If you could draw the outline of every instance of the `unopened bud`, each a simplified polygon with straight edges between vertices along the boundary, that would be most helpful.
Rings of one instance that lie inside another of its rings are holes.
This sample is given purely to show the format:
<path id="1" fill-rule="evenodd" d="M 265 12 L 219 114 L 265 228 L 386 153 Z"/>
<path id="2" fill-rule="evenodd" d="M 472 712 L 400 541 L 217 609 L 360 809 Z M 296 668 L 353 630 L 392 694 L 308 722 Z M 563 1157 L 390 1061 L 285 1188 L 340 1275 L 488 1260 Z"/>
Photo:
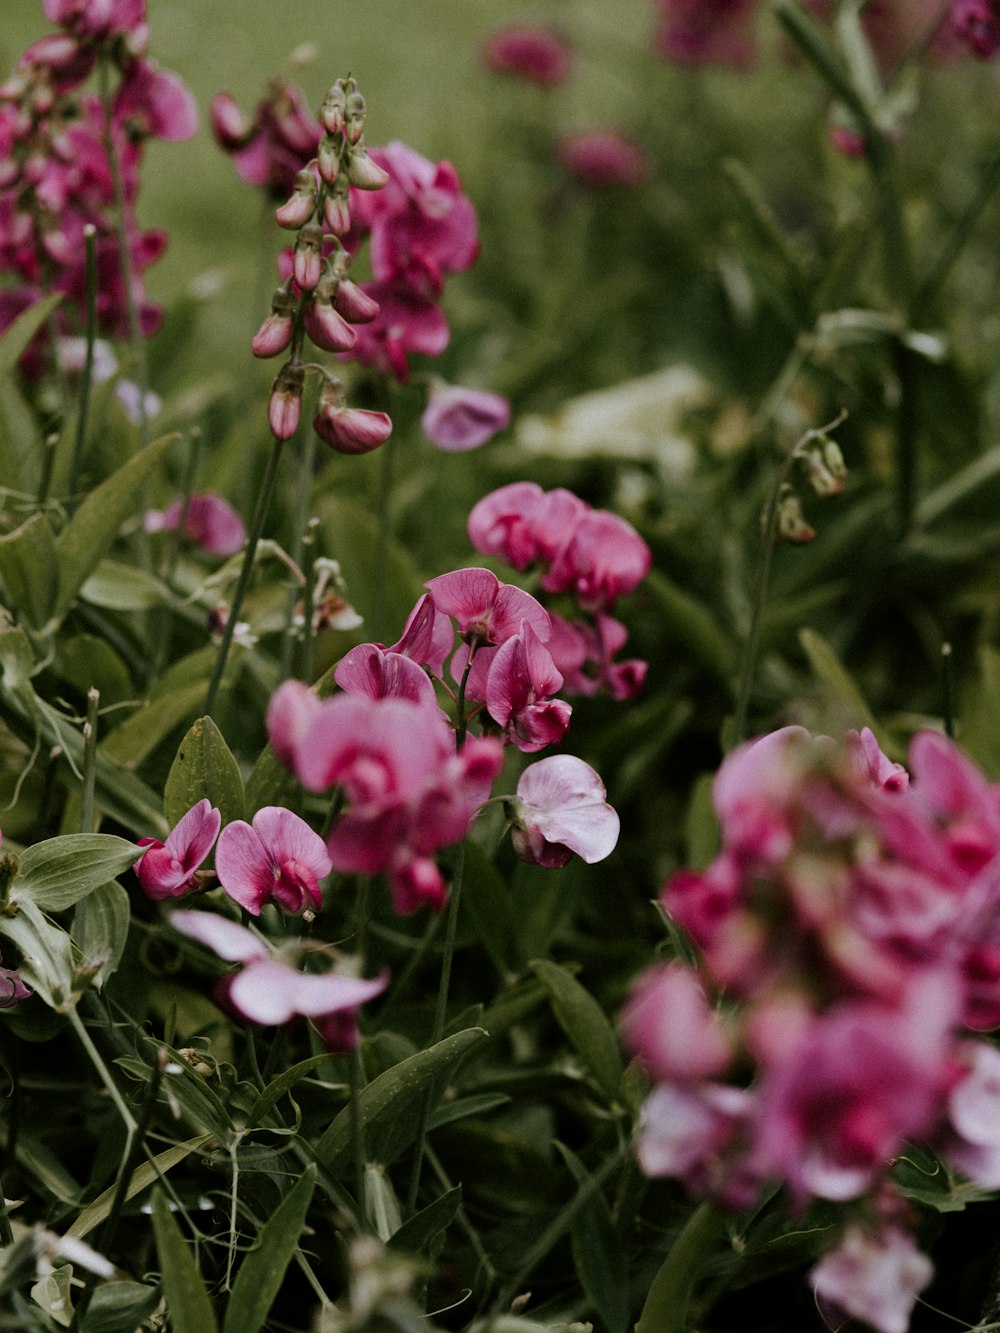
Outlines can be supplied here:
<path id="1" fill-rule="evenodd" d="M 366 110 L 365 100 L 361 92 L 355 91 L 346 97 L 344 132 L 345 137 L 350 145 L 356 145 L 361 139 L 364 129 Z"/>
<path id="2" fill-rule="evenodd" d="M 313 299 L 306 308 L 303 319 L 307 335 L 317 347 L 330 352 L 343 352 L 351 350 L 356 343 L 357 333 L 335 308 L 334 301 L 340 284 L 337 278 L 331 274 L 326 274 L 320 280 L 316 287 Z"/>
<path id="3" fill-rule="evenodd" d="M 332 190 L 327 192 L 324 199 L 324 221 L 327 229 L 336 236 L 343 236 L 350 230 L 351 222 L 348 182 L 341 177 Z"/>
<path id="4" fill-rule="evenodd" d="M 309 223 L 300 230 L 294 250 L 293 259 L 293 271 L 295 279 L 301 289 L 305 291 L 312 291 L 319 281 L 323 267 L 322 249 L 323 245 L 323 228 L 319 224 Z"/>
<path id="5" fill-rule="evenodd" d="M 279 287 L 274 295 L 271 312 L 260 327 L 251 344 L 253 353 L 257 358 L 268 358 L 278 355 L 286 349 L 290 343 L 294 329 L 294 316 L 297 304 L 290 291 L 285 287 Z"/>
<path id="6" fill-rule="evenodd" d="M 218 144 L 228 151 L 235 151 L 245 146 L 253 132 L 253 126 L 235 101 L 229 94 L 222 92 L 213 97 L 211 105 L 211 127 Z"/>
<path id="7" fill-rule="evenodd" d="M 320 119 L 327 133 L 331 135 L 337 135 L 344 133 L 345 123 L 346 95 L 344 88 L 339 84 L 335 84 L 326 92 L 320 113 Z"/>
<path id="8" fill-rule="evenodd" d="M 379 304 L 359 286 L 349 279 L 343 278 L 339 283 L 336 297 L 334 303 L 336 309 L 351 323 L 367 323 L 376 318 L 380 309 Z"/>
<path id="9" fill-rule="evenodd" d="M 804 457 L 810 484 L 817 495 L 825 498 L 839 494 L 842 490 L 847 471 L 840 448 L 832 439 L 824 436 L 812 442 Z"/>
<path id="10" fill-rule="evenodd" d="M 370 158 L 365 147 L 355 147 L 348 158 L 347 173 L 351 184 L 360 189 L 367 190 L 377 190 L 383 188 L 388 182 L 390 178 L 388 173 Z"/>
<path id="11" fill-rule="evenodd" d="M 317 163 L 320 176 L 327 184 L 332 185 L 338 178 L 340 171 L 341 146 L 330 134 L 325 134 L 321 139 L 317 148 Z"/>
<path id="12" fill-rule="evenodd" d="M 268 408 L 269 424 L 273 435 L 279 440 L 287 440 L 293 436 L 298 428 L 301 411 L 301 402 L 304 385 L 305 373 L 301 365 L 287 363 L 281 369 L 273 384 Z"/>
<path id="13" fill-rule="evenodd" d="M 296 230 L 304 226 L 312 217 L 318 203 L 318 191 L 315 178 L 311 169 L 305 168 L 297 173 L 293 192 L 288 201 L 276 210 L 275 217 L 280 226 L 287 229 Z"/>
<path id="14" fill-rule="evenodd" d="M 338 452 L 348 455 L 367 454 L 382 445 L 391 435 L 392 420 L 383 412 L 347 408 L 343 399 L 343 391 L 338 381 L 326 381 L 320 394 L 316 414 L 313 419 L 313 427 L 319 437 Z"/>
<path id="15" fill-rule="evenodd" d="M 802 510 L 800 497 L 792 487 L 786 484 L 782 487 L 777 506 L 777 535 L 783 540 L 791 544 L 802 545 L 807 544 L 815 538 L 815 531 L 805 520 Z"/>

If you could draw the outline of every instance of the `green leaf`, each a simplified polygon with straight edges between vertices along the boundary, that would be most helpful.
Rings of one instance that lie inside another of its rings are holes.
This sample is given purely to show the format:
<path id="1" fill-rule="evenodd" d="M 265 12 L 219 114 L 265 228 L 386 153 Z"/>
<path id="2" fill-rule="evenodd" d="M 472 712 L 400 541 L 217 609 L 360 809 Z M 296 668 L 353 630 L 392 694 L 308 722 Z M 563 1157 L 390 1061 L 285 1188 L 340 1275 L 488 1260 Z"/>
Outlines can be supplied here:
<path id="1" fill-rule="evenodd" d="M 285 1070 L 282 1074 L 271 1081 L 255 1102 L 247 1116 L 247 1128 L 258 1125 L 283 1096 L 287 1093 L 304 1077 L 330 1059 L 328 1052 L 307 1058 Z"/>
<path id="2" fill-rule="evenodd" d="M 635 1333 L 688 1333 L 688 1308 L 692 1292 L 700 1274 L 711 1260 L 717 1242 L 723 1231 L 723 1219 L 713 1204 L 706 1202 L 698 1206 L 677 1238 L 652 1283 L 640 1317 L 635 1326 Z"/>
<path id="3" fill-rule="evenodd" d="M 448 1191 L 412 1217 L 390 1237 L 388 1244 L 390 1249 L 421 1255 L 452 1222 L 457 1214 L 462 1202 L 462 1188 L 459 1184 Z"/>
<path id="4" fill-rule="evenodd" d="M 92 688 L 99 689 L 101 708 L 125 701 L 132 696 L 132 686 L 129 674 L 121 658 L 105 639 L 89 633 L 81 633 L 58 643 L 56 667 L 60 679 L 71 685 L 83 696 Z"/>
<path id="5" fill-rule="evenodd" d="M 671 640 L 712 673 L 719 682 L 732 692 L 739 659 L 737 645 L 720 627 L 711 613 L 705 606 L 657 571 L 653 571 L 648 575 L 644 585 L 654 598 L 664 620 L 664 630 L 670 634 Z"/>
<path id="6" fill-rule="evenodd" d="M 54 614 L 61 616 L 68 611 L 80 589 L 116 540 L 122 523 L 134 510 L 138 496 L 155 469 L 159 466 L 178 437 L 172 434 L 148 445 L 91 492 L 85 499 L 57 540 L 59 561 L 58 592 Z"/>
<path id="7" fill-rule="evenodd" d="M 37 629 L 44 627 L 52 615 L 55 600 L 58 570 L 56 541 L 46 516 L 38 511 L 12 532 L 0 538 L 0 575 L 10 604 L 8 609 Z"/>
<path id="8" fill-rule="evenodd" d="M 519 971 L 524 960 L 519 959 L 516 945 L 517 933 L 511 908 L 509 887 L 504 882 L 493 864 L 483 851 L 470 840 L 466 842 L 465 852 L 464 887 L 462 905 L 471 919 L 481 943 L 490 955 L 502 976 Z"/>
<path id="9" fill-rule="evenodd" d="M 150 1187 L 161 1176 L 167 1173 L 190 1154 L 215 1142 L 215 1135 L 202 1134 L 163 1151 L 150 1161 L 144 1162 L 132 1173 L 125 1195 L 125 1203 Z M 104 1222 L 110 1214 L 118 1186 L 112 1185 L 82 1210 L 68 1229 L 66 1235 L 82 1238 Z"/>
<path id="10" fill-rule="evenodd" d="M 802 628 L 799 633 L 799 642 L 817 679 L 824 688 L 831 701 L 842 713 L 844 727 L 868 727 L 875 730 L 875 721 L 861 692 L 827 641 L 815 631 L 809 628 Z"/>
<path id="11" fill-rule="evenodd" d="M 42 841 L 26 849 L 20 859 L 20 871 L 12 887 L 12 899 L 20 903 L 27 899 L 46 911 L 60 911 L 72 905 L 92 891 L 105 884 L 130 867 L 142 855 L 143 849 L 118 837 L 101 834 L 70 834 Z"/>
<path id="12" fill-rule="evenodd" d="M 110 610 L 129 611 L 147 610 L 173 602 L 173 594 L 167 585 L 147 571 L 109 559 L 102 559 L 80 588 L 80 597 L 89 604 Z"/>
<path id="13" fill-rule="evenodd" d="M 464 1055 L 490 1034 L 480 1028 L 470 1028 L 446 1038 L 441 1042 L 402 1061 L 377 1077 L 359 1093 L 359 1106 L 367 1158 L 386 1165 L 411 1142 L 417 1131 L 419 1119 L 418 1112 L 426 1088 L 451 1070 Z M 349 1106 L 342 1110 L 321 1137 L 315 1155 L 322 1166 L 333 1167 L 347 1158 L 351 1150 L 351 1110 Z"/>
<path id="14" fill-rule="evenodd" d="M 83 968 L 96 968 L 91 984 L 99 990 L 117 969 L 126 944 L 131 918 L 129 897 L 125 889 L 115 880 L 98 887 L 79 902 L 74 913 L 71 935 L 80 955 Z"/>
<path id="15" fill-rule="evenodd" d="M 101 747 L 104 754 L 117 762 L 133 768 L 142 763 L 160 742 L 186 722 L 197 712 L 205 697 L 206 682 L 202 681 L 182 687 L 155 699 L 148 699 L 109 735 Z"/>
<path id="16" fill-rule="evenodd" d="M 73 970 L 71 941 L 68 933 L 48 920 L 31 899 L 23 899 L 14 915 L 0 914 L 0 933 L 13 941 L 21 953 L 20 973 L 26 985 L 51 1008 L 63 1013 L 73 1002 Z"/>
<path id="17" fill-rule="evenodd" d="M 175 825 L 182 816 L 202 799 L 206 798 L 221 811 L 224 824 L 243 817 L 245 808 L 244 786 L 238 765 L 220 731 L 212 719 L 206 715 L 194 723 L 181 743 L 167 779 L 164 794 L 164 806 L 169 824 Z"/>
<path id="18" fill-rule="evenodd" d="M 604 1091 L 613 1100 L 620 1094 L 623 1065 L 619 1047 L 614 1031 L 602 1008 L 589 992 L 564 968 L 547 960 L 534 960 L 529 966 L 548 991 L 557 1020 L 568 1038 L 589 1067 Z"/>
<path id="19" fill-rule="evenodd" d="M 601 1190 L 595 1188 L 581 1207 L 574 1222 L 571 1237 L 574 1266 L 585 1292 L 611 1333 L 625 1333 L 630 1310 L 627 1260 L 605 1196 Z M 555 1146 L 566 1163 L 578 1185 L 583 1185 L 591 1177 L 579 1158 L 560 1142 L 556 1141 Z"/>
<path id="20" fill-rule="evenodd" d="M 0 339 L 0 379 L 6 378 L 13 371 L 25 350 L 61 302 L 62 298 L 61 294 L 53 294 L 40 300 L 22 312 L 7 329 Z"/>
<path id="21" fill-rule="evenodd" d="M 194 1259 L 169 1208 L 167 1201 L 161 1190 L 153 1195 L 152 1219 L 166 1305 L 172 1333 L 218 1333 L 218 1326 L 210 1300 Z"/>
<path id="22" fill-rule="evenodd" d="M 315 1165 L 310 1164 L 295 1185 L 268 1220 L 261 1232 L 258 1244 L 243 1260 L 230 1297 L 223 1325 L 223 1333 L 259 1333 L 282 1283 L 285 1273 L 298 1245 L 314 1190 L 317 1173 Z"/>
<path id="23" fill-rule="evenodd" d="M 481 1116 L 489 1111 L 510 1103 L 511 1098 L 503 1093 L 482 1093 L 450 1100 L 438 1108 L 436 1112 L 429 1117 L 427 1129 L 432 1130 L 444 1125 L 468 1118 Z"/>
<path id="24" fill-rule="evenodd" d="M 94 1291 L 84 1319 L 81 1325 L 82 1333 L 135 1333 L 157 1309 L 161 1296 L 160 1287 L 131 1281 L 102 1282 Z"/>

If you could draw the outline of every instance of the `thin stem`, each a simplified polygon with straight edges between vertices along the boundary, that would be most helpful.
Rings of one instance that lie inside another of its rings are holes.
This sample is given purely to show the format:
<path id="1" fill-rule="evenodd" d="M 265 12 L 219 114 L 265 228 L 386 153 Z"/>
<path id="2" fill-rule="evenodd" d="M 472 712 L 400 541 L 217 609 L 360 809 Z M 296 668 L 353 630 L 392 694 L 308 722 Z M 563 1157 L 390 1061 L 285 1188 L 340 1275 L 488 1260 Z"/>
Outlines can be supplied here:
<path id="1" fill-rule="evenodd" d="M 97 751 L 98 715 L 100 691 L 92 687 L 87 694 L 87 716 L 83 730 L 84 745 L 83 768 L 83 786 L 81 803 L 80 826 L 80 833 L 90 833 L 94 831 L 94 798 Z"/>
<path id="2" fill-rule="evenodd" d="M 251 530 L 228 618 L 225 625 L 208 692 L 205 709 L 208 715 L 213 714 L 219 688 L 225 669 L 234 633 L 255 560 L 257 547 L 263 532 L 284 443 L 281 439 L 275 437 L 264 480 L 259 494 Z"/>
<path id="3" fill-rule="evenodd" d="M 308 683 L 312 681 L 314 676 L 314 649 L 315 639 L 313 624 L 316 578 L 315 568 L 316 552 L 316 520 L 311 520 L 308 526 L 308 530 L 301 543 L 300 559 L 305 577 L 303 593 L 303 636 L 301 649 L 300 678 Z"/>
<path id="4" fill-rule="evenodd" d="M 377 521 L 377 535 L 373 574 L 372 619 L 376 639 L 380 641 L 389 639 L 385 619 L 387 614 L 385 594 L 388 571 L 388 551 L 391 534 L 391 502 L 393 479 L 393 449 L 388 443 L 381 448 Z"/>
<path id="5" fill-rule="evenodd" d="M 914 311 L 921 311 L 934 300 L 952 267 L 964 248 L 974 228 L 994 191 L 1000 186 L 1000 150 L 988 164 L 977 191 L 956 223 L 931 269 L 919 288 L 914 301 Z"/>
<path id="6" fill-rule="evenodd" d="M 954 670 L 952 646 L 950 642 L 944 642 L 941 647 L 942 675 L 942 702 L 943 722 L 945 733 L 950 739 L 954 739 L 955 733 L 954 704 Z"/>
<path id="7" fill-rule="evenodd" d="M 363 1231 L 368 1230 L 365 1202 L 365 1154 L 360 1102 L 360 1093 L 365 1080 L 365 1076 L 359 1049 L 347 1055 L 350 1095 L 350 1121 L 352 1149 L 359 1222 Z"/>
<path id="8" fill-rule="evenodd" d="M 54 470 L 55 456 L 59 438 L 57 434 L 49 434 L 44 441 L 44 451 L 42 461 L 42 469 L 37 498 L 38 507 L 42 508 L 47 503 Z"/>
<path id="9" fill-rule="evenodd" d="M 129 1134 L 134 1135 L 138 1127 L 130 1110 L 121 1095 L 108 1069 L 85 1027 L 74 1005 L 67 1010 L 67 1017 L 85 1051 L 109 1094 Z"/>
<path id="10" fill-rule="evenodd" d="M 85 246 L 86 279 L 86 346 L 84 367 L 80 389 L 76 432 L 69 479 L 68 509 L 72 510 L 75 505 L 86 440 L 93 373 L 94 348 L 97 325 L 97 277 L 96 228 L 88 223 L 83 230 Z"/>
<path id="11" fill-rule="evenodd" d="M 306 435 L 298 477 L 298 487 L 292 541 L 289 552 L 295 564 L 302 568 L 304 563 L 304 553 L 310 528 L 310 510 L 317 436 L 310 430 Z M 282 647 L 282 679 L 291 675 L 296 637 L 294 630 L 294 614 L 301 593 L 297 585 L 289 589 L 287 620 L 289 629 Z M 307 642 L 310 637 L 310 618 L 306 616 L 304 631 Z M 303 674 L 302 679 L 309 680 L 310 676 Z"/>

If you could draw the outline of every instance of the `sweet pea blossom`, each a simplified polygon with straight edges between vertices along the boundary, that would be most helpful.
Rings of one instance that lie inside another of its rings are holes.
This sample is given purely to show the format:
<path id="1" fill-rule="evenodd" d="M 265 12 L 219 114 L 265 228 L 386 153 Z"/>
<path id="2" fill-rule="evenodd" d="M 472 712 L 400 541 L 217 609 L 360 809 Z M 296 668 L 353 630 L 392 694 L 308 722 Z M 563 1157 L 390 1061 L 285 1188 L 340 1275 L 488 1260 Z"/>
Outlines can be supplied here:
<path id="1" fill-rule="evenodd" d="M 691 65 L 718 64 L 743 68 L 752 62 L 755 52 L 751 23 L 758 0 L 657 0 L 659 22 L 656 39 L 658 49 L 665 58 L 678 63 Z"/>
<path id="2" fill-rule="evenodd" d="M 607 511 L 591 511 L 583 516 L 574 527 L 569 538 L 560 548 L 542 579 L 542 587 L 549 592 L 572 591 L 583 609 L 591 612 L 612 610 L 617 600 L 637 587 L 651 567 L 651 553 L 643 540 L 627 521 Z"/>
<path id="3" fill-rule="evenodd" d="M 471 389 L 436 381 L 432 385 L 427 404 L 421 418 L 421 427 L 429 440 L 443 450 L 451 452 L 463 452 L 479 447 L 508 426 L 511 418 L 511 409 L 508 400 L 497 394 L 482 390 Z"/>
<path id="4" fill-rule="evenodd" d="M 516 24 L 498 30 L 490 34 L 484 43 L 481 52 L 484 63 L 494 71 L 515 76 L 542 87 L 554 86 L 564 81 L 570 73 L 573 57 L 572 48 L 564 37 L 553 28 L 538 24 Z"/>
<path id="5" fill-rule="evenodd" d="M 358 1038 L 357 1015 L 360 1006 L 384 991 L 389 981 L 385 974 L 368 979 L 334 971 L 323 973 L 301 972 L 251 930 L 223 917 L 208 912 L 174 911 L 168 921 L 177 930 L 213 950 L 223 960 L 242 964 L 241 970 L 222 982 L 222 999 L 244 1019 L 265 1026 L 280 1026 L 301 1015 L 311 1020 L 331 1052 L 344 1054 L 356 1048 Z"/>
<path id="6" fill-rule="evenodd" d="M 214 844 L 221 825 L 221 814 L 205 797 L 189 810 L 172 829 L 165 842 L 149 838 L 140 839 L 138 845 L 147 849 L 135 866 L 135 872 L 143 892 L 156 901 L 183 896 L 198 886 L 199 869 Z"/>
<path id="7" fill-rule="evenodd" d="M 567 134 L 560 139 L 557 148 L 559 161 L 567 172 L 580 183 L 594 189 L 633 188 L 643 183 L 649 177 L 650 165 L 647 153 L 635 140 L 620 131 L 611 129 L 596 129 Z"/>
<path id="8" fill-rule="evenodd" d="M 489 714 L 503 728 L 506 739 L 524 752 L 533 752 L 562 740 L 568 728 L 572 709 L 565 701 L 551 698 L 562 686 L 563 680 L 551 656 L 530 624 L 523 623 L 520 631 L 495 650 L 490 661 L 483 694 Z"/>
<path id="9" fill-rule="evenodd" d="M 31 995 L 31 991 L 26 987 L 22 981 L 18 970 L 0 967 L 0 1010 L 11 1008 Z"/>
<path id="10" fill-rule="evenodd" d="M 241 550 L 246 542 L 246 531 L 241 516 L 221 496 L 208 492 L 191 495 L 186 504 L 181 500 L 176 500 L 163 511 L 148 511 L 144 517 L 144 530 L 149 533 L 176 531 L 180 527 L 182 516 L 185 536 L 209 554 L 219 556 L 230 556 Z"/>
<path id="11" fill-rule="evenodd" d="M 981 59 L 992 59 L 1000 50 L 1000 4 L 995 0 L 955 0 L 951 16 L 951 26 L 958 39 L 966 45 Z"/>
<path id="12" fill-rule="evenodd" d="M 897 1226 L 887 1226 L 873 1231 L 855 1225 L 846 1231 L 836 1247 L 827 1253 L 811 1271 L 810 1279 L 817 1296 L 847 1316 L 863 1320 L 881 1333 L 907 1333 L 912 1310 L 920 1291 L 929 1284 L 933 1275 L 932 1262 L 917 1249 L 912 1237 Z"/>
<path id="13" fill-rule="evenodd" d="M 599 862 L 611 854 L 617 843 L 620 827 L 618 815 L 606 801 L 606 790 L 598 774 L 584 761 L 569 755 L 556 755 L 534 762 L 525 769 L 518 782 L 515 797 L 508 800 L 514 849 L 521 859 L 551 868 L 565 866 L 574 852 L 589 864 Z"/>
<path id="14" fill-rule="evenodd" d="M 676 962 L 652 968 L 638 983 L 620 1019 L 623 1037 L 628 1047 L 638 1053 L 651 1076 L 658 1081 L 699 1082 L 725 1074 L 731 1063 L 733 1052 L 732 1044 L 710 1008 L 704 988 L 692 970 Z"/>
<path id="15" fill-rule="evenodd" d="M 259 915 L 263 906 L 273 900 L 290 912 L 322 908 L 322 896 L 319 883 L 332 869 L 323 840 L 295 813 L 282 807 L 267 806 L 257 811 L 251 825 L 241 820 L 231 822 L 221 831 L 216 852 L 216 871 L 221 885 L 230 896 L 254 916 Z"/>
<path id="16" fill-rule="evenodd" d="M 221 147 L 232 155 L 235 171 L 245 182 L 262 188 L 273 198 L 283 199 L 293 187 L 296 176 L 314 154 L 323 128 L 311 113 L 304 93 L 298 86 L 284 81 L 272 80 L 263 98 L 259 101 L 252 118 L 246 116 L 229 93 L 219 93 L 213 99 L 211 107 L 211 123 L 214 136 Z"/>
<path id="17" fill-rule="evenodd" d="M 522 623 L 528 624 L 542 642 L 548 641 L 551 631 L 549 613 L 529 594 L 514 585 L 504 584 L 490 571 L 484 568 L 473 567 L 444 574 L 428 581 L 425 585 L 429 590 L 436 611 L 455 620 L 459 633 L 471 644 L 500 644 L 519 632 Z"/>

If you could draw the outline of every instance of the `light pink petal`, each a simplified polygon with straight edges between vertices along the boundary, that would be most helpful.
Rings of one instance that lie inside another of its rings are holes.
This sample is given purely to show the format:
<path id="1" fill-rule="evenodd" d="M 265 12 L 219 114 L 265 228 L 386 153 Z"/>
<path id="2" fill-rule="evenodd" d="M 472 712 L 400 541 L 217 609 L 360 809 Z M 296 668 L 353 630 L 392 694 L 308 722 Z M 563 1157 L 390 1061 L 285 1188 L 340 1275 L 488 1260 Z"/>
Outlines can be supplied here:
<path id="1" fill-rule="evenodd" d="M 267 711 L 267 729 L 271 745 L 280 761 L 287 767 L 294 768 L 294 758 L 299 741 L 308 734 L 314 718 L 322 706 L 317 696 L 302 682 L 288 679 L 272 694 Z"/>
<path id="2" fill-rule="evenodd" d="M 232 821 L 220 834 L 216 855 L 216 869 L 221 885 L 232 898 L 254 916 L 259 915 L 262 907 L 272 897 L 275 878 L 274 867 L 258 833 L 244 821 Z"/>
<path id="3" fill-rule="evenodd" d="M 253 829 L 272 858 L 279 866 L 284 862 L 293 861 L 307 868 L 320 880 L 330 873 L 331 865 L 324 841 L 306 822 L 293 812 L 283 807 L 268 806 L 260 809 L 253 817 Z"/>
<path id="4" fill-rule="evenodd" d="M 479 447 L 509 425 L 511 414 L 510 402 L 498 394 L 449 385 L 442 385 L 433 389 L 421 419 L 421 426 L 428 439 L 440 448 L 449 451 L 466 451 Z"/>
<path id="5" fill-rule="evenodd" d="M 213 913 L 187 910 L 179 910 L 171 913 L 168 918 L 171 925 L 180 932 L 212 949 L 218 956 L 226 961 L 246 963 L 270 957 L 267 945 L 253 932 L 237 923 Z"/>
<path id="6" fill-rule="evenodd" d="M 325 974 L 298 973 L 293 993 L 295 1012 L 306 1017 L 317 1017 L 347 1009 L 355 1009 L 383 992 L 388 984 L 388 976 L 384 974 L 373 978 L 362 978 L 330 972 Z"/>
<path id="7" fill-rule="evenodd" d="M 523 823 L 530 829 L 537 830 L 547 842 L 568 847 L 589 864 L 599 861 L 610 855 L 617 843 L 620 827 L 618 815 L 605 801 L 606 792 L 599 776 L 589 765 L 574 756 L 556 755 L 536 762 L 526 768 L 517 785 L 517 795 L 524 807 Z"/>
<path id="8" fill-rule="evenodd" d="M 425 586 L 429 589 L 436 611 L 453 617 L 463 632 L 475 621 L 486 615 L 492 607 L 501 585 L 496 575 L 484 568 L 468 568 L 441 575 L 428 581 Z"/>
<path id="9" fill-rule="evenodd" d="M 266 958 L 252 963 L 230 981 L 227 990 L 227 997 L 230 1003 L 245 1019 L 270 1026 L 286 1023 L 298 1013 L 294 1002 L 300 975 L 288 964 L 272 958 Z"/>

